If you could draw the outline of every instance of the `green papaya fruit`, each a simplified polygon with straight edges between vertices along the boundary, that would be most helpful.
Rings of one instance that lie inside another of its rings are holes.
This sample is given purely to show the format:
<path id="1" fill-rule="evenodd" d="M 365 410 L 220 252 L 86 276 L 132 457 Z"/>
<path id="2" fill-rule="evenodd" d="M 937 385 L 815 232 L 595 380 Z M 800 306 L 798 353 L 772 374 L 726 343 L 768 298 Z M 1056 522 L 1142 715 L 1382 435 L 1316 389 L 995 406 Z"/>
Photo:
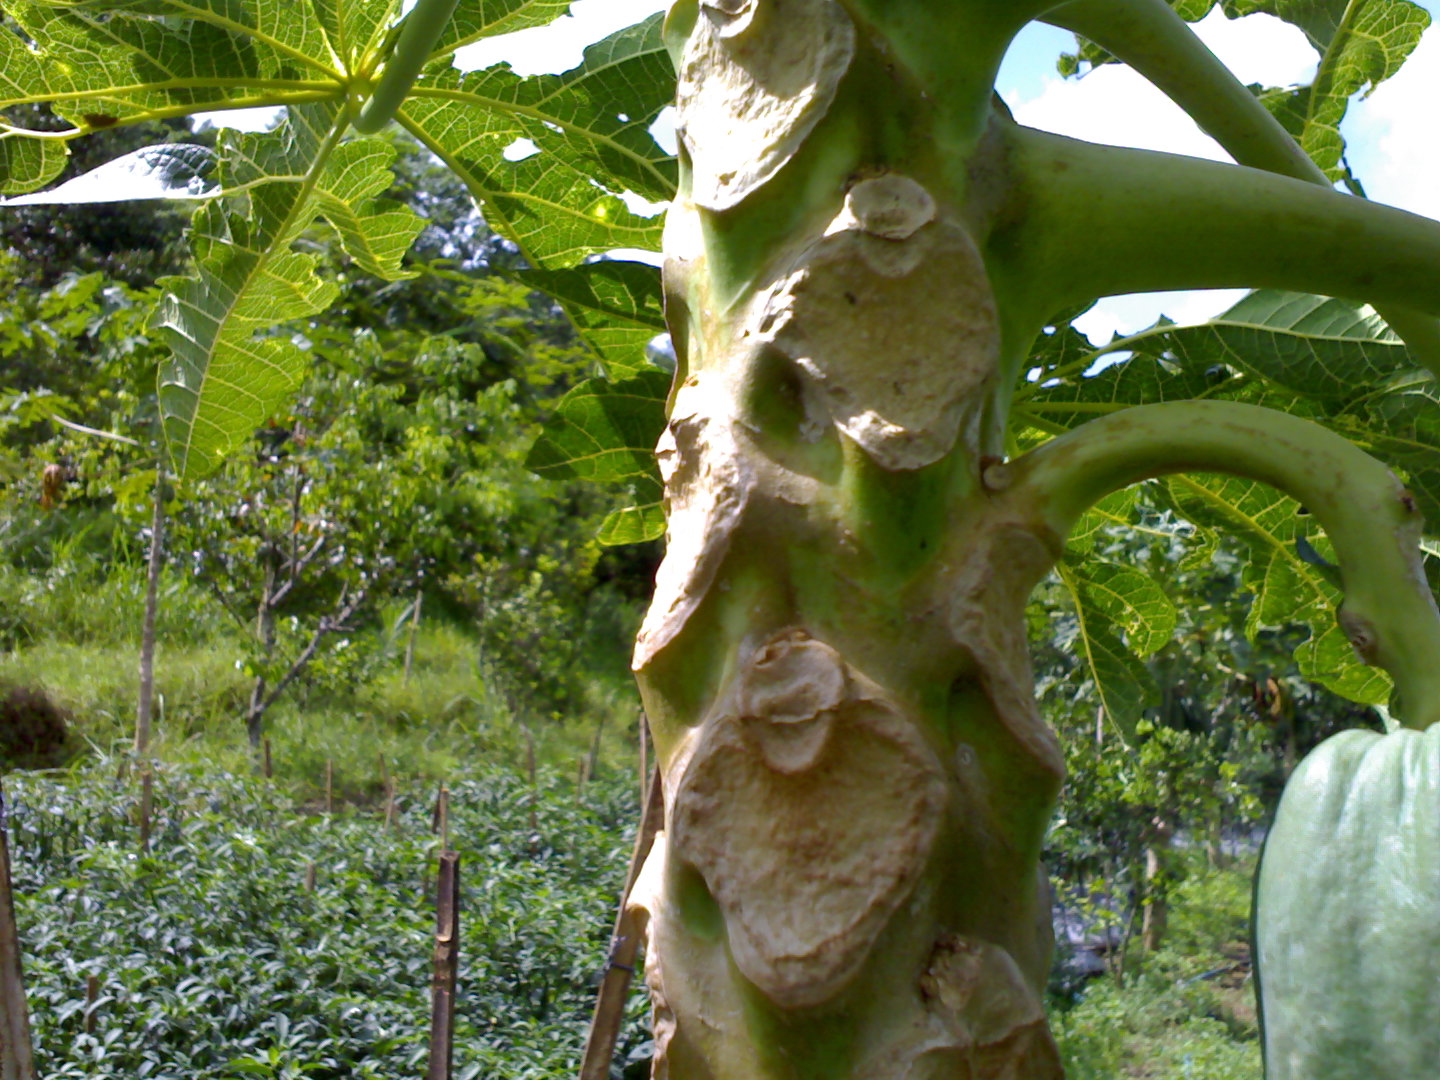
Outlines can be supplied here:
<path id="1" fill-rule="evenodd" d="M 1401 728 L 1387 735 L 1351 730 L 1327 740 L 1302 762 L 1288 781 L 1262 856 L 1256 888 L 1255 919 L 1256 967 L 1267 1080 L 1432 1080 L 1440 1076 L 1440 727 L 1423 732 Z"/>

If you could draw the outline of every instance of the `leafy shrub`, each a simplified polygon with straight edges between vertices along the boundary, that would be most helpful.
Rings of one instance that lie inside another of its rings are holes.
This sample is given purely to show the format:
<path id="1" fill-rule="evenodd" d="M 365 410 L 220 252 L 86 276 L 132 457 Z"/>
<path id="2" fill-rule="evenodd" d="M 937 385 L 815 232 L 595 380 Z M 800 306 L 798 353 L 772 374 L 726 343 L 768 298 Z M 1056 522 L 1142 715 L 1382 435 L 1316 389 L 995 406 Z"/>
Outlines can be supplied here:
<path id="1" fill-rule="evenodd" d="M 34 687 L 8 685 L 0 680 L 0 767 L 41 768 L 61 763 L 72 751 L 67 713 L 42 690 Z"/>

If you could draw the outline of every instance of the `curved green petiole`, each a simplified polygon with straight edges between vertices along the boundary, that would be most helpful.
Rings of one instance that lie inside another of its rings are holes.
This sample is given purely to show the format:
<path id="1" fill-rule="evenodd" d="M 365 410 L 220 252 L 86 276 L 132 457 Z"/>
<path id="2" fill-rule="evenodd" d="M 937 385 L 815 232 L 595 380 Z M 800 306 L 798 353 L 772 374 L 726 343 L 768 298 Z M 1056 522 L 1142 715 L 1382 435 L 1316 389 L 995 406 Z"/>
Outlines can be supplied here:
<path id="1" fill-rule="evenodd" d="M 1338 619 L 1361 658 L 1386 670 L 1394 679 L 1406 725 L 1422 729 L 1440 720 L 1440 615 L 1421 566 L 1419 540 L 1422 522 L 1409 493 L 1388 468 L 1341 437 L 1312 422 L 1254 405 L 1221 401 L 1185 401 L 1135 407 L 1089 422 L 1010 463 L 992 466 L 984 477 L 1002 515 L 1013 514 L 1063 541 L 1081 514 L 1105 495 L 1139 481 L 1181 471 L 1212 471 L 1247 477 L 1275 487 L 1300 501 L 1322 524 L 1339 557 L 1345 598 Z"/>
<path id="2" fill-rule="evenodd" d="M 1173 289 L 1271 287 L 1405 306 L 1440 316 L 1440 222 L 1261 170 L 1169 154 L 1096 145 L 1028 129 L 1005 127 L 1005 158 L 1017 191 L 1009 208 L 1013 223 L 991 247 L 995 267 L 1020 286 L 1017 291 L 1047 312 L 1099 296 Z"/>
<path id="3" fill-rule="evenodd" d="M 1192 28 L 1165 0 L 1072 0 L 1044 14 L 1044 21 L 1079 34 L 1113 53 L 1158 87 L 1241 164 L 1331 188 L 1330 181 L 1279 122 L 1198 37 Z M 1406 309 L 1383 305 L 1379 313 L 1405 341 L 1418 362 L 1440 377 L 1440 324 L 1435 319 Z"/>
<path id="4" fill-rule="evenodd" d="M 419 0 L 405 18 L 392 51 L 383 68 L 379 82 L 352 122 L 354 129 L 363 134 L 375 134 L 393 119 L 445 29 L 459 0 Z"/>

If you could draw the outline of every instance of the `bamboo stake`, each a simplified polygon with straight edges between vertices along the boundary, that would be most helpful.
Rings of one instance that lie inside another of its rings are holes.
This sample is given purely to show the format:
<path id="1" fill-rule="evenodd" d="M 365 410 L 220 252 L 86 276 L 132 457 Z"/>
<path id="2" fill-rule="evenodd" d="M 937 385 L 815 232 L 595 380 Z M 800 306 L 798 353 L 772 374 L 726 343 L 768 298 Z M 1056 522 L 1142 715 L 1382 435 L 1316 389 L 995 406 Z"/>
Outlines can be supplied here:
<path id="1" fill-rule="evenodd" d="M 0 787 L 0 1080 L 35 1080 L 35 1075 L 28 1008 L 24 991 L 20 944 L 14 914 L 3 789 Z"/>
<path id="2" fill-rule="evenodd" d="M 138 692 L 134 749 L 136 756 L 143 758 L 148 754 L 151 732 L 154 697 L 154 661 L 156 645 L 156 622 L 158 607 L 158 584 L 163 561 L 165 496 L 166 492 L 165 474 L 163 466 L 157 470 L 153 493 L 152 534 L 147 567 L 145 601 L 142 623 L 142 636 L 138 667 L 139 692 Z"/>
<path id="3" fill-rule="evenodd" d="M 600 751 L 604 726 L 604 716 L 602 715 L 598 722 L 590 744 L 587 762 L 587 779 L 593 779 L 598 772 Z"/>
<path id="4" fill-rule="evenodd" d="M 640 792 L 648 792 L 650 782 L 648 756 L 648 723 L 643 708 L 638 715 L 637 727 L 639 744 L 639 770 Z"/>
<path id="5" fill-rule="evenodd" d="M 83 1027 L 85 1034 L 93 1034 L 96 1026 L 95 1009 L 99 994 L 99 977 L 92 974 L 87 976 L 86 985 L 86 996 L 85 1017 Z"/>
<path id="6" fill-rule="evenodd" d="M 426 1080 L 450 1080 L 453 1054 L 455 990 L 458 970 L 459 948 L 459 855 L 445 849 L 439 856 L 436 917 L 437 923 L 433 961 L 432 1012 L 428 1066 Z"/>
<path id="7" fill-rule="evenodd" d="M 614 923 L 607 966 L 600 985 L 579 1073 L 580 1080 L 608 1080 L 619 1030 L 624 1018 L 626 1000 L 634 972 L 635 962 L 644 932 L 637 913 L 627 907 L 629 896 L 663 821 L 664 801 L 661 773 L 657 769 L 649 782 L 648 793 L 630 862 L 625 885 Z"/>

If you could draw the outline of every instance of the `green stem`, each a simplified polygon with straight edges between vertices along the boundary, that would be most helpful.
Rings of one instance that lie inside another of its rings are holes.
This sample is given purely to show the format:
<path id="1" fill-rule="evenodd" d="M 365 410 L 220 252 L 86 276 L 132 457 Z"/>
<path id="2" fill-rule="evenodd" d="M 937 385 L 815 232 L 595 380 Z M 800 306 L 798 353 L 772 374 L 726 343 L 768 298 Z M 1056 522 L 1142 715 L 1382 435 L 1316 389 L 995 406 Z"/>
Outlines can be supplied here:
<path id="1" fill-rule="evenodd" d="M 1328 178 L 1270 112 L 1201 41 L 1190 26 L 1165 0 L 1072 0 L 1046 14 L 1045 21 L 1088 38 L 1134 68 L 1175 102 L 1240 164 L 1331 188 Z M 1407 309 L 1384 305 L 1379 313 L 1405 341 L 1418 362 L 1440 377 L 1440 322 Z"/>
<path id="2" fill-rule="evenodd" d="M 1045 14 L 1044 21 L 1089 39 L 1129 65 L 1168 96 L 1242 165 L 1328 185 L 1323 173 L 1269 111 L 1202 42 L 1189 25 L 1165 0 L 1073 0 Z"/>
<path id="3" fill-rule="evenodd" d="M 1008 157 L 1019 187 L 1015 211 L 1020 220 L 991 246 L 992 255 L 1007 274 L 1027 283 L 1031 297 L 1049 311 L 1098 296 L 1172 289 L 1271 287 L 1404 305 L 1440 315 L 1440 222 L 1258 170 L 1170 154 L 1095 145 L 1016 126 L 1006 131 Z"/>
<path id="4" fill-rule="evenodd" d="M 1012 463 L 992 467 L 985 476 L 1006 512 L 1016 512 L 1063 539 L 1083 512 L 1107 494 L 1141 480 L 1188 470 L 1218 471 L 1268 483 L 1300 501 L 1321 523 L 1339 555 L 1345 596 L 1338 618 L 1360 657 L 1383 668 L 1394 678 L 1407 725 L 1421 729 L 1440 720 L 1440 615 L 1421 566 L 1418 542 L 1422 523 L 1409 493 L 1389 469 L 1339 436 L 1312 422 L 1242 402 L 1186 402 L 1140 406 L 1086 423 Z"/>
<path id="5" fill-rule="evenodd" d="M 393 50 L 385 65 L 376 88 L 353 121 L 354 129 L 363 134 L 373 134 L 382 129 L 396 114 L 445 29 L 459 0 L 420 0 L 406 17 Z"/>

